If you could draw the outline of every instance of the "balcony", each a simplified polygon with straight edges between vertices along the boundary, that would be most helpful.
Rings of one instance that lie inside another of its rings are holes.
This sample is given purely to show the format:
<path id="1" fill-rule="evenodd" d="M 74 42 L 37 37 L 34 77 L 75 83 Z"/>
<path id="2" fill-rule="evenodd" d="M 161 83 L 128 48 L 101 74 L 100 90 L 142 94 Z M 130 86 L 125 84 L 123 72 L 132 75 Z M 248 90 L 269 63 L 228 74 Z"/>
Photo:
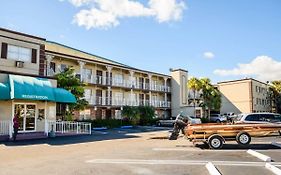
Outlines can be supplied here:
<path id="1" fill-rule="evenodd" d="M 90 98 L 86 98 L 90 105 L 101 106 L 150 106 L 150 104 L 149 100 L 138 100 L 140 99 L 135 100 L 131 100 L 127 98 L 115 98 L 101 97 L 97 97 L 91 96 Z M 151 106 L 158 108 L 169 108 L 171 107 L 171 103 L 170 101 L 166 101 L 168 102 L 156 100 L 151 102 Z"/>
<path id="2" fill-rule="evenodd" d="M 150 86 L 150 84 L 148 83 L 133 82 L 127 79 L 108 78 L 103 76 L 93 76 L 95 75 L 88 76 L 84 75 L 83 78 L 83 82 L 88 83 L 100 85 L 111 86 L 121 87 L 128 88 L 139 89 L 144 90 L 148 90 L 164 92 L 171 92 L 170 89 L 171 89 L 170 86 L 166 86 L 158 84 Z"/>

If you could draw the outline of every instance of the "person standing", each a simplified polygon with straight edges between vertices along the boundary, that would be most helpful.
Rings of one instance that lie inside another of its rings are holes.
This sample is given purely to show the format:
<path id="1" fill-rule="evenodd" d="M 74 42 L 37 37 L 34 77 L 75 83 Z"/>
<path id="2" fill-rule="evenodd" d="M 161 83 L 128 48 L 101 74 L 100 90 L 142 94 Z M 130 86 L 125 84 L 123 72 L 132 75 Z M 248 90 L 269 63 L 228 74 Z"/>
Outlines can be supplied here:
<path id="1" fill-rule="evenodd" d="M 18 133 L 19 123 L 18 113 L 17 115 L 16 113 L 13 119 L 13 131 L 14 129 L 13 137 L 13 141 L 15 141 Z"/>

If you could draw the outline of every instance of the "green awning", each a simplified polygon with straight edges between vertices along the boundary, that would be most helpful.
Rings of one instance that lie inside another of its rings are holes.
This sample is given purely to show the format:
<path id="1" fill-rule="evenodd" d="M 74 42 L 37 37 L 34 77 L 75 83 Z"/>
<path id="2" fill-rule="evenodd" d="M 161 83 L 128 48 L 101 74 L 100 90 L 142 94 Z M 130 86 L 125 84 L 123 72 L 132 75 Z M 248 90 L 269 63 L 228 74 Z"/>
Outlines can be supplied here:
<path id="1" fill-rule="evenodd" d="M 54 90 L 54 94 L 55 96 L 56 102 L 63 103 L 68 103 L 73 102 L 71 103 L 76 103 L 76 99 L 74 95 L 73 95 L 68 91 L 64 90 L 66 89 L 59 88 L 55 88 Z"/>
<path id="2" fill-rule="evenodd" d="M 53 87 L 51 82 L 48 79 L 31 77 L 16 75 L 9 75 L 8 78 L 8 83 L 4 84 L 6 87 L 2 86 L 0 87 L 1 93 L 2 95 L 2 88 L 4 91 L 5 95 L 1 96 L 0 94 L 0 99 L 5 100 L 10 99 L 31 100 L 51 101 L 55 102 L 68 103 L 76 103 L 76 99 L 75 96 L 68 91 L 64 89 L 58 88 Z"/>

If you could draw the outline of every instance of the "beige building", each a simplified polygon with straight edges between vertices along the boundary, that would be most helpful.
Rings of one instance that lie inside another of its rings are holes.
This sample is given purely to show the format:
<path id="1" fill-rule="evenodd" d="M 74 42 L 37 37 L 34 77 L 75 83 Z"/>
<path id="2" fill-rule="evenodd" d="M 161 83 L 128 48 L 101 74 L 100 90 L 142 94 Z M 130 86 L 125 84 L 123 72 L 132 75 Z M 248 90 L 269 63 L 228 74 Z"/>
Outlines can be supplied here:
<path id="1" fill-rule="evenodd" d="M 0 136 L 8 132 L 6 128 L 11 128 L 13 116 L 20 115 L 20 132 L 43 132 L 48 133 L 50 130 L 50 122 L 58 122 L 58 115 L 61 111 L 57 102 L 62 103 L 72 103 L 77 100 L 72 94 L 65 90 L 56 87 L 57 85 L 54 75 L 61 72 L 68 67 L 74 68 L 75 74 L 80 80 L 86 84 L 85 91 L 85 99 L 90 103 L 85 111 L 77 111 L 74 116 L 78 119 L 122 119 L 121 112 L 124 106 L 151 106 L 155 107 L 157 117 L 166 118 L 177 115 L 181 111 L 190 115 L 194 114 L 194 108 L 191 108 L 188 102 L 187 84 L 188 74 L 186 70 L 179 69 L 171 70 L 171 76 L 154 72 L 143 70 L 119 63 L 115 61 L 78 50 L 58 43 L 47 41 L 43 38 L 0 28 L 0 92 Z M 78 125 L 71 123 L 65 127 L 62 123 L 53 123 L 56 130 L 59 125 L 63 133 L 67 127 L 80 132 Z"/>
<path id="2" fill-rule="evenodd" d="M 45 75 L 51 77 L 55 74 L 61 72 L 67 67 L 71 67 L 75 69 L 76 76 L 80 78 L 86 84 L 85 91 L 85 98 L 89 103 L 88 109 L 76 113 L 76 119 L 86 119 L 109 118 L 120 119 L 123 106 L 141 106 L 148 105 L 156 108 L 157 116 L 162 117 L 167 117 L 171 115 L 171 76 L 138 69 L 98 56 L 88 53 L 63 45 L 53 42 L 46 41 L 46 61 L 47 67 Z"/>
<path id="3" fill-rule="evenodd" d="M 221 93 L 222 97 L 222 103 L 221 112 L 222 114 L 230 112 L 234 112 L 236 114 L 242 113 L 263 112 L 271 112 L 271 108 L 269 96 L 268 91 L 268 86 L 267 84 L 251 78 L 245 78 L 247 79 L 236 80 L 232 81 L 220 82 L 216 85 Z"/>
<path id="4" fill-rule="evenodd" d="M 69 92 L 63 89 L 55 88 L 57 87 L 57 83 L 55 79 L 49 78 L 43 76 L 45 67 L 45 39 L 38 37 L 12 31 L 6 29 L 0 28 L 0 98 L 0 140 L 2 135 L 7 135 L 11 136 L 14 116 L 18 116 L 19 126 L 19 133 L 32 133 L 39 132 L 47 134 L 49 130 L 48 123 L 56 121 L 56 102 L 70 103 L 68 97 L 72 98 L 72 103 L 76 101 L 74 96 Z M 64 96 L 65 94 L 70 96 Z"/>

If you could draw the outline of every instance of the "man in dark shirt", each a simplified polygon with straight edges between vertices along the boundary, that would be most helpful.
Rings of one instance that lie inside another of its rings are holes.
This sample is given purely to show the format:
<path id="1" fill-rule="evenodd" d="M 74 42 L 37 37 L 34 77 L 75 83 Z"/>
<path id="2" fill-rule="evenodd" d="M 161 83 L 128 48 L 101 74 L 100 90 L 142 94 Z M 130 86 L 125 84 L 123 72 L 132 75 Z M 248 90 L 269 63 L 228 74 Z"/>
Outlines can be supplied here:
<path id="1" fill-rule="evenodd" d="M 13 119 L 13 127 L 14 131 L 13 136 L 13 141 L 17 140 L 16 139 L 17 133 L 18 135 L 19 121 L 18 114 L 15 114 L 14 118 Z"/>

